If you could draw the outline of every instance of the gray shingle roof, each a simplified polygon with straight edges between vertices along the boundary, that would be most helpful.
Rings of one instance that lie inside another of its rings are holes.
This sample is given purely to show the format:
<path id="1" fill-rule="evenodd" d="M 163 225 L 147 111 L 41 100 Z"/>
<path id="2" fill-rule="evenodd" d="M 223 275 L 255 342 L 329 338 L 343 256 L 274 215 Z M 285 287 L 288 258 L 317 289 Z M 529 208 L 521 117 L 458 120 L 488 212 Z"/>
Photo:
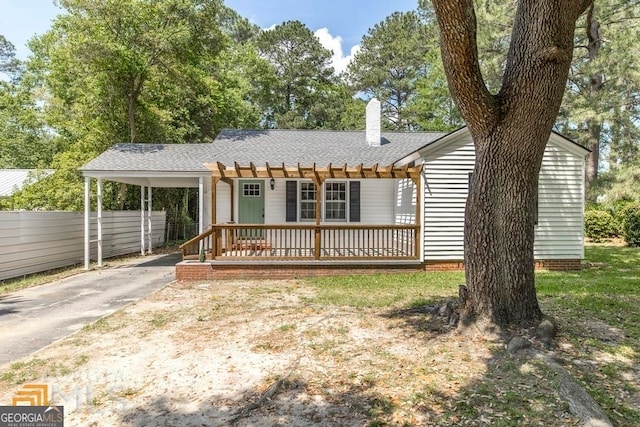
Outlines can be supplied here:
<path id="1" fill-rule="evenodd" d="M 371 146 L 366 143 L 364 131 L 265 130 L 237 130 L 225 129 L 219 134 L 213 143 L 207 144 L 116 144 L 80 169 L 84 171 L 176 171 L 193 172 L 206 171 L 204 163 L 220 162 L 230 167 L 235 162 L 241 165 L 247 165 L 251 162 L 258 166 L 262 166 L 267 162 L 272 166 L 284 164 L 288 166 L 315 164 L 319 166 L 347 164 L 353 166 L 362 163 L 366 166 L 376 164 L 383 166 L 389 165 L 446 135 L 441 132 L 416 133 L 402 132 L 382 132 L 382 146 Z"/>

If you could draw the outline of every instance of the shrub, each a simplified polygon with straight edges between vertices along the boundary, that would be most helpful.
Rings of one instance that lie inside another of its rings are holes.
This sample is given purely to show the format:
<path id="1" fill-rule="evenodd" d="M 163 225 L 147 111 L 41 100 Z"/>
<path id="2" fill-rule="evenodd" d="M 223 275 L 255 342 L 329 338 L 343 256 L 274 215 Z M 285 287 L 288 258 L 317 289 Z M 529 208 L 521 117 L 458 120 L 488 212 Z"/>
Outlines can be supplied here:
<path id="1" fill-rule="evenodd" d="M 610 237 L 623 237 L 624 233 L 624 224 L 626 216 L 626 208 L 635 204 L 631 201 L 627 200 L 621 200 L 619 201 L 612 202 L 605 205 L 605 210 L 610 213 L 613 217 L 613 222 L 612 227 L 613 235 Z"/>
<path id="2" fill-rule="evenodd" d="M 624 231 L 623 235 L 625 240 L 629 246 L 640 247 L 640 204 L 632 204 L 627 206 L 623 209 L 624 215 Z"/>
<path id="3" fill-rule="evenodd" d="M 609 237 L 615 234 L 614 220 L 611 214 L 602 210 L 589 210 L 585 212 L 585 235 L 594 242 L 600 242 Z"/>

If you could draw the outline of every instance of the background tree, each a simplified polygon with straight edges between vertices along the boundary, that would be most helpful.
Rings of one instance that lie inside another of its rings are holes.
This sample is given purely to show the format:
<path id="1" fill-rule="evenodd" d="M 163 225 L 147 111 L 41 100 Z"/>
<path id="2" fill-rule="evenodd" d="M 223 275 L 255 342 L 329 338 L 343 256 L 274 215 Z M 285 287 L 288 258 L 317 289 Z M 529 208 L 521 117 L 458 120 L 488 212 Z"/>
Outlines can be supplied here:
<path id="1" fill-rule="evenodd" d="M 427 22 L 423 21 L 416 11 L 396 12 L 369 30 L 362 40 L 360 49 L 355 55 L 348 67 L 347 79 L 356 92 L 362 93 L 368 99 L 376 96 L 381 102 L 383 122 L 387 128 L 398 130 L 416 130 L 419 111 L 407 108 L 416 98 L 418 83 L 429 76 L 431 63 L 426 62 L 427 54 L 437 47 L 435 21 Z"/>
<path id="2" fill-rule="evenodd" d="M 580 142 L 591 150 L 587 161 L 586 182 L 589 187 L 597 179 L 599 170 L 604 168 L 612 170 L 632 160 L 640 148 L 638 141 L 640 126 L 637 120 L 640 102 L 640 71 L 637 60 L 639 51 L 640 30 L 638 26 L 640 22 L 640 1 L 602 0 L 593 3 L 579 23 L 579 30 L 576 37 L 576 54 L 569 77 L 565 99 L 562 106 L 558 123 L 559 130 Z M 590 200 L 595 200 L 596 194 L 589 190 Z"/>
<path id="3" fill-rule="evenodd" d="M 77 168 L 117 142 L 125 141 L 171 143 L 211 141 L 222 127 L 256 126 L 259 112 L 247 102 L 245 95 L 248 86 L 246 76 L 225 65 L 236 53 L 221 54 L 230 48 L 229 37 L 242 37 L 254 28 L 224 8 L 218 0 L 172 0 L 160 2 L 148 0 L 60 0 L 65 12 L 55 19 L 50 31 L 32 40 L 30 46 L 34 53 L 28 60 L 24 78 L 40 86 L 47 97 L 43 105 L 47 128 L 53 129 L 55 146 L 61 148 L 48 167 L 56 168 L 56 173 L 48 179 L 17 196 L 18 206 L 24 208 L 34 207 L 75 210 L 82 207 L 82 181 Z M 137 189 L 105 183 L 105 208 L 129 207 L 136 208 L 139 203 Z"/>
<path id="4" fill-rule="evenodd" d="M 443 63 L 452 96 L 473 137 L 476 153 L 475 169 L 471 181 L 465 216 L 465 251 L 466 289 L 461 319 L 464 325 L 474 322 L 487 332 L 496 326 L 510 324 L 530 327 L 543 317 L 535 294 L 533 245 L 534 239 L 534 209 L 538 188 L 538 176 L 545 147 L 559 110 L 572 58 L 575 23 L 591 2 L 579 0 L 555 1 L 551 0 L 519 1 L 517 8 L 500 90 L 493 95 L 485 84 L 480 67 L 477 43 L 477 23 L 473 0 L 432 0 L 440 29 Z"/>
<path id="5" fill-rule="evenodd" d="M 256 45 L 259 53 L 272 67 L 272 74 L 262 75 L 263 94 L 264 126 L 268 128 L 317 128 L 323 126 L 324 120 L 315 110 L 324 98 L 332 99 L 331 93 L 336 83 L 333 69 L 330 64 L 332 52 L 324 48 L 316 36 L 300 21 L 288 21 L 268 30 L 263 30 L 256 40 Z"/>
<path id="6" fill-rule="evenodd" d="M 33 87 L 28 80 L 22 78 L 22 63 L 15 58 L 15 49 L 13 44 L 0 35 L 0 73 L 4 73 L 7 79 L 0 79 L 0 168 L 44 168 L 50 163 L 56 148 L 50 141 L 50 136 L 44 125 L 41 108 L 37 105 L 42 99 L 38 96 L 41 94 L 37 87 Z"/>

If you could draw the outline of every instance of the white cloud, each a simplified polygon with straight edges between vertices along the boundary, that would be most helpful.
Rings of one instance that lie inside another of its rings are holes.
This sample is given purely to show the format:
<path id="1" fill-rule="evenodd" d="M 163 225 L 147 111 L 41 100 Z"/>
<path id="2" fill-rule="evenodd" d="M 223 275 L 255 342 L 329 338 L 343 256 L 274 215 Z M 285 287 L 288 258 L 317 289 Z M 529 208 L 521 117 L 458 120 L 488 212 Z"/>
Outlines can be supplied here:
<path id="1" fill-rule="evenodd" d="M 323 46 L 333 52 L 332 63 L 337 75 L 344 71 L 345 71 L 349 63 L 355 54 L 359 51 L 360 47 L 359 45 L 352 46 L 348 55 L 344 55 L 342 47 L 342 37 L 338 36 L 332 36 L 327 28 L 321 28 L 315 31 L 315 33 Z"/>

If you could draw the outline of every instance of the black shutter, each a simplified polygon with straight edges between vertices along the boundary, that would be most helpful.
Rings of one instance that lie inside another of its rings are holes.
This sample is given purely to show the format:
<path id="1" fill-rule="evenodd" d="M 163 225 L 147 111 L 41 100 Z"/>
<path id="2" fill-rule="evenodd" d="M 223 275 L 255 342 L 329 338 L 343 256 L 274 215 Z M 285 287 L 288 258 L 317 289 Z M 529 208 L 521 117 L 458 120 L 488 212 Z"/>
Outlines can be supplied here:
<path id="1" fill-rule="evenodd" d="M 349 193 L 350 197 L 349 204 L 349 218 L 350 222 L 360 222 L 361 215 L 360 202 L 361 204 L 360 187 L 360 181 L 349 181 Z"/>
<path id="2" fill-rule="evenodd" d="M 286 222 L 297 222 L 297 181 L 286 181 Z"/>

